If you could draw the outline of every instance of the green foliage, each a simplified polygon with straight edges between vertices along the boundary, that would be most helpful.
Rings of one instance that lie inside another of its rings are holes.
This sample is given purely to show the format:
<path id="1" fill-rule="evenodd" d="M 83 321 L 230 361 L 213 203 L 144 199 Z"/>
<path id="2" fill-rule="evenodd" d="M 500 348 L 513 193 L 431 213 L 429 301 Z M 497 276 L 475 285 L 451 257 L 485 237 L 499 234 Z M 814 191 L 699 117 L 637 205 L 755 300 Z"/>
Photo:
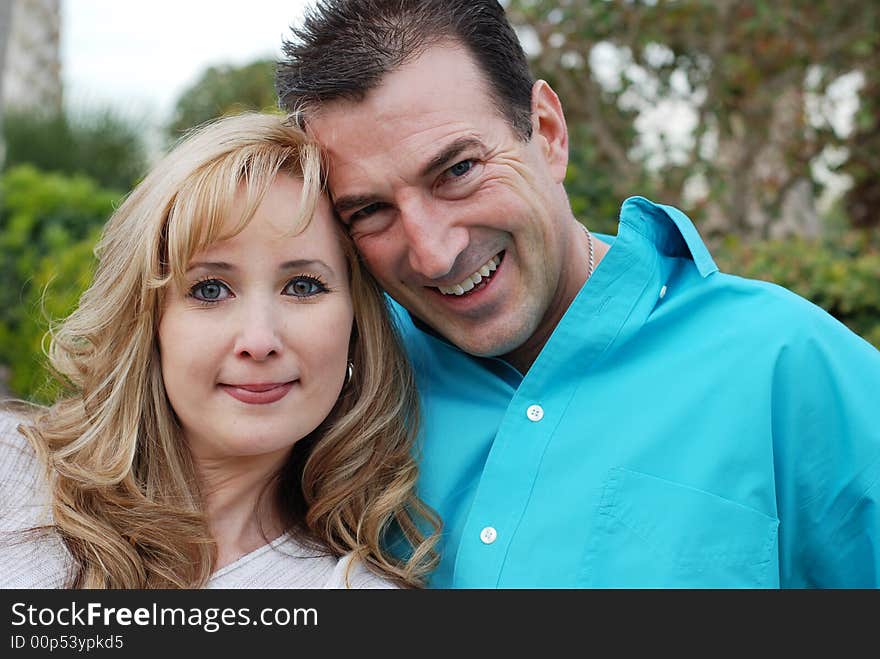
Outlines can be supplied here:
<path id="1" fill-rule="evenodd" d="M 90 283 L 94 273 L 95 260 L 92 251 L 100 235 L 99 226 L 83 239 L 40 259 L 35 275 L 29 287 L 23 307 L 26 317 L 12 343 L 19 348 L 7 358 L 11 373 L 9 385 L 11 390 L 31 400 L 46 403 L 56 399 L 61 389 L 56 379 L 50 377 L 48 364 L 44 354 L 45 343 L 50 326 L 70 314 L 76 307 L 80 296 Z"/>
<path id="2" fill-rule="evenodd" d="M 277 97 L 274 90 L 275 61 L 260 60 L 241 67 L 227 66 L 220 66 L 208 68 L 197 82 L 182 94 L 177 102 L 173 117 L 168 129 L 170 137 L 175 140 L 188 130 L 218 117 L 235 114 L 248 110 L 269 111 L 277 110 Z"/>
<path id="3" fill-rule="evenodd" d="M 5 114 L 3 120 L 3 135 L 6 146 L 5 169 L 28 163 L 44 171 L 91 177 L 101 186 L 128 190 L 142 176 L 146 168 L 146 152 L 142 137 L 143 128 L 110 110 L 85 112 L 75 115 L 64 112 L 59 114 L 26 112 L 13 110 Z"/>
<path id="4" fill-rule="evenodd" d="M 849 231 L 831 242 L 823 242 L 794 239 L 747 244 L 734 239 L 727 239 L 720 250 L 716 250 L 716 260 L 722 270 L 743 276 L 773 282 L 790 289 L 820 306 L 880 349 L 880 236 L 866 231 Z"/>
<path id="5" fill-rule="evenodd" d="M 101 188 L 92 180 L 81 176 L 69 177 L 41 172 L 28 164 L 7 170 L 0 178 L 0 283 L 0 364 L 8 365 L 12 372 L 10 387 L 16 395 L 34 399 L 51 398 L 51 390 L 42 389 L 46 380 L 41 340 L 49 325 L 49 319 L 57 320 L 70 312 L 90 279 L 93 266 L 92 250 L 99 232 L 121 195 Z"/>

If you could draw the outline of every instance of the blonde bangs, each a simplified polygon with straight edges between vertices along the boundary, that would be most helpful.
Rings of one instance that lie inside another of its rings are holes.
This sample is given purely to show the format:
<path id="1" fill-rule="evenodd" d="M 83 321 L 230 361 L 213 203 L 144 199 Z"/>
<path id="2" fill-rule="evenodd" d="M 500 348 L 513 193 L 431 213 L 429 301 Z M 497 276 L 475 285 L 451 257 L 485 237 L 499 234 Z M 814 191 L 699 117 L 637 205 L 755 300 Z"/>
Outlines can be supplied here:
<path id="1" fill-rule="evenodd" d="M 198 133 L 183 141 L 167 160 L 166 169 L 179 174 L 168 178 L 173 193 L 159 205 L 167 209 L 157 230 L 148 287 L 162 288 L 172 281 L 182 285 L 188 265 L 195 255 L 217 242 L 234 237 L 247 227 L 278 175 L 284 174 L 303 181 L 301 201 L 291 225 L 289 236 L 306 229 L 316 210 L 324 190 L 323 175 L 320 151 L 298 128 L 284 124 L 278 116 L 246 115 L 224 119 L 206 133 L 215 139 L 213 145 L 205 145 L 205 133 Z M 261 134 L 257 140 L 253 135 L 255 122 L 260 124 Z M 201 163 L 191 157 L 198 153 L 203 156 Z M 214 157 L 204 158 L 206 152 Z"/>
<path id="2" fill-rule="evenodd" d="M 195 255 L 213 244 L 236 236 L 247 227 L 278 175 L 285 174 L 302 180 L 303 186 L 301 201 L 288 235 L 295 235 L 307 227 L 316 210 L 323 188 L 318 154 L 314 146 L 288 147 L 278 150 L 269 150 L 262 145 L 243 152 L 234 153 L 228 158 L 205 166 L 182 185 L 170 208 L 164 236 L 165 253 L 162 259 L 166 275 L 179 284 L 183 282 L 188 265 Z M 238 217 L 232 217 L 238 209 L 240 213 Z"/>

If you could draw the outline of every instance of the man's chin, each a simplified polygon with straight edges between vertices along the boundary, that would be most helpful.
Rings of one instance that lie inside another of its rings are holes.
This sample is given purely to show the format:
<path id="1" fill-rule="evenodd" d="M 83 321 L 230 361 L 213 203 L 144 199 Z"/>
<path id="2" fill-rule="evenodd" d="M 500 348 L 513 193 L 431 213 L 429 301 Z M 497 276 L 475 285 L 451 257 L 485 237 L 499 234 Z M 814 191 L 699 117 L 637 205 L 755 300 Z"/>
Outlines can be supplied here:
<path id="1" fill-rule="evenodd" d="M 460 330 L 445 332 L 439 332 L 447 341 L 463 351 L 474 356 L 487 358 L 498 357 L 514 352 L 524 341 L 515 336 L 504 333 L 492 332 L 491 328 L 483 327 L 465 331 Z"/>
<path id="2" fill-rule="evenodd" d="M 442 313 L 436 306 L 423 304 L 412 304 L 413 300 L 397 300 L 404 307 L 410 311 L 410 315 L 419 329 L 439 337 L 467 353 L 479 357 L 499 357 L 513 352 L 528 341 L 531 335 L 528 317 L 517 313 L 514 318 L 507 304 L 500 308 L 489 310 L 486 306 L 470 317 L 464 312 L 460 314 Z"/>

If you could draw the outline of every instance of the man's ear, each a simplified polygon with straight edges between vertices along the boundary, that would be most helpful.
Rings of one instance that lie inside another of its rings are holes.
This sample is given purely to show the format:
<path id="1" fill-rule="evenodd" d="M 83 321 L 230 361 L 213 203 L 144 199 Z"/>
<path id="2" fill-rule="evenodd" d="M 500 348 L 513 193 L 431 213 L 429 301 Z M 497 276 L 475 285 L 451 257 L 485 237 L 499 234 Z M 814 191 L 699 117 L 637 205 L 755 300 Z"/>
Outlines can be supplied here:
<path id="1" fill-rule="evenodd" d="M 541 150 L 541 153 L 546 160 L 553 177 L 557 182 L 562 183 L 565 177 L 568 161 L 568 138 L 566 122 L 559 98 L 546 81 L 538 79 L 532 87 L 531 108 L 533 138 Z"/>

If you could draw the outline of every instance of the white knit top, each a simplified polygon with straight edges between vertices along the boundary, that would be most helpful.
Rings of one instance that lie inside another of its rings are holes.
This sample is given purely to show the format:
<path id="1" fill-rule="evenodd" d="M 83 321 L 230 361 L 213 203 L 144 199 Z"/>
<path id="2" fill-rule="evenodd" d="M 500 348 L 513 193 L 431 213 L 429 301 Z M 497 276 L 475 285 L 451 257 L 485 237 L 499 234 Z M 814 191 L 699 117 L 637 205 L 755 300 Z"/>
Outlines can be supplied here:
<path id="1" fill-rule="evenodd" d="M 16 430 L 19 420 L 8 412 L 0 411 L 0 588 L 63 588 L 72 565 L 72 558 L 62 540 L 55 533 L 23 534 L 24 530 L 53 524 L 47 484 L 41 467 L 27 439 Z M 255 550 L 216 571 L 206 584 L 206 588 L 395 588 L 393 584 L 371 573 L 358 562 L 351 568 L 346 584 L 345 575 L 352 555 L 337 559 L 306 548 L 289 535 L 283 535 L 274 541 Z"/>

